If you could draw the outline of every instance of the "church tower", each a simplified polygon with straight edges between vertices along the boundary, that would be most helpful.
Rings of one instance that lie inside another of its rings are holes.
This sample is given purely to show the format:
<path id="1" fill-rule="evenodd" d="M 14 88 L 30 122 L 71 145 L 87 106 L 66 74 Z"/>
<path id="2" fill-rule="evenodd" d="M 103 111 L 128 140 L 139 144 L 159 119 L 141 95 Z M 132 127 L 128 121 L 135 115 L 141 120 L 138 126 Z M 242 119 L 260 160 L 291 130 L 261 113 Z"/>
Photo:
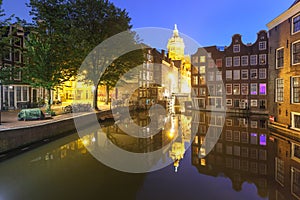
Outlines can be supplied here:
<path id="1" fill-rule="evenodd" d="M 178 29 L 176 23 L 173 31 L 173 35 L 169 40 L 167 46 L 167 47 L 169 54 L 169 58 L 171 58 L 173 60 L 180 60 L 184 59 L 184 50 L 185 46 L 183 40 L 183 38 L 179 37 Z"/>

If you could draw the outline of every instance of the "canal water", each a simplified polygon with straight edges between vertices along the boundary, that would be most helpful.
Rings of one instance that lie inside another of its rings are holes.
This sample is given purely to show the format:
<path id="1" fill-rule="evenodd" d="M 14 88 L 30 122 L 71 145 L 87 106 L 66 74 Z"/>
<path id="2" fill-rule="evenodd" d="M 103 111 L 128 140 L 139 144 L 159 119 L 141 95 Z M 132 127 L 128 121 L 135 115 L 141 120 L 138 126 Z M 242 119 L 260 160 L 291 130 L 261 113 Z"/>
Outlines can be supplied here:
<path id="1" fill-rule="evenodd" d="M 106 142 L 99 135 L 99 131 L 88 129 L 85 137 L 80 137 L 75 133 L 7 160 L 0 163 L 0 200 L 45 200 L 92 199 L 135 199 L 148 200 L 170 199 L 174 200 L 189 199 L 241 199 L 245 200 L 264 199 L 280 200 L 287 199 L 300 199 L 300 148 L 299 141 L 285 137 L 277 133 L 269 132 L 267 128 L 267 120 L 259 116 L 240 117 L 215 115 L 209 113 L 200 112 L 184 115 L 170 115 L 158 120 L 163 122 L 164 126 L 158 134 L 149 138 L 138 138 L 127 135 L 118 128 L 118 122 L 105 122 L 100 130 L 107 135 Z M 162 158 L 165 162 L 172 161 L 167 166 L 159 170 L 146 173 L 129 173 L 116 170 L 103 164 L 91 155 L 88 149 L 99 148 L 108 148 L 113 144 L 129 152 L 144 153 L 155 151 L 163 147 L 167 148 Z M 152 121 L 143 113 L 138 113 L 121 123 L 134 123 L 145 127 Z M 204 147 L 211 146 L 211 151 Z"/>

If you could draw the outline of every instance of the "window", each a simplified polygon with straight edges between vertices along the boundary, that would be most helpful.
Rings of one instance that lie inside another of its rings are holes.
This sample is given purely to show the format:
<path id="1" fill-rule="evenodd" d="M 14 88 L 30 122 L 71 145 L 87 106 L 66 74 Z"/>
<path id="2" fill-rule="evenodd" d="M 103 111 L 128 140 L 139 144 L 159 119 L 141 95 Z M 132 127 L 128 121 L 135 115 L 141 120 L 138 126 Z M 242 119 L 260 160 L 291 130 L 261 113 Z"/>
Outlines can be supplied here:
<path id="1" fill-rule="evenodd" d="M 244 95 L 248 95 L 248 84 L 243 83 L 242 85 L 241 83 L 241 94 Z"/>
<path id="2" fill-rule="evenodd" d="M 17 62 L 21 62 L 21 54 L 20 50 L 15 50 L 14 55 L 14 61 Z"/>
<path id="3" fill-rule="evenodd" d="M 226 84 L 226 95 L 231 95 L 232 93 L 232 85 L 230 84 Z"/>
<path id="4" fill-rule="evenodd" d="M 243 66 L 247 66 L 248 64 L 248 56 L 242 56 L 241 59 L 241 65 Z"/>
<path id="5" fill-rule="evenodd" d="M 259 108 L 262 109 L 266 109 L 266 100 L 264 99 L 260 99 L 259 102 Z"/>
<path id="6" fill-rule="evenodd" d="M 198 63 L 198 56 L 193 56 L 192 59 L 192 63 Z"/>
<path id="7" fill-rule="evenodd" d="M 235 56 L 234 58 L 233 56 L 233 66 L 240 66 L 240 57 L 239 56 Z"/>
<path id="8" fill-rule="evenodd" d="M 250 86 L 250 94 L 253 95 L 257 95 L 257 84 L 255 83 L 251 83 Z"/>
<path id="9" fill-rule="evenodd" d="M 208 85 L 208 95 L 210 96 L 214 96 L 215 94 L 215 85 Z"/>
<path id="10" fill-rule="evenodd" d="M 192 66 L 192 74 L 198 74 L 198 67 L 196 66 Z M 140 76 L 141 78 L 141 75 Z"/>
<path id="11" fill-rule="evenodd" d="M 222 85 L 224 84 L 217 84 L 216 87 L 216 96 L 222 96 L 222 92 L 223 94 L 222 89 Z"/>
<path id="12" fill-rule="evenodd" d="M 200 56 L 200 63 L 205 63 L 206 61 L 206 57 L 204 56 Z"/>
<path id="13" fill-rule="evenodd" d="M 207 80 L 210 81 L 214 81 L 214 76 L 215 76 L 214 72 L 211 72 L 211 71 L 207 73 L 207 77 L 208 75 Z"/>
<path id="14" fill-rule="evenodd" d="M 284 48 L 279 48 L 281 49 L 277 49 L 276 52 L 276 69 L 281 68 L 283 67 L 284 61 Z"/>
<path id="15" fill-rule="evenodd" d="M 226 67 L 231 67 L 232 65 L 232 57 L 226 57 Z"/>
<path id="16" fill-rule="evenodd" d="M 221 71 L 217 71 L 216 74 L 216 81 L 221 81 L 222 79 L 222 72 Z"/>
<path id="17" fill-rule="evenodd" d="M 232 70 L 226 70 L 226 80 L 232 80 Z"/>
<path id="18" fill-rule="evenodd" d="M 27 86 L 24 86 L 23 89 L 23 101 L 28 101 L 28 90 Z"/>
<path id="19" fill-rule="evenodd" d="M 251 133 L 250 136 L 250 144 L 257 144 L 257 140 L 258 138 L 257 133 Z"/>
<path id="20" fill-rule="evenodd" d="M 284 86 L 283 82 L 284 83 L 282 78 L 277 78 L 275 84 L 277 85 L 275 86 L 276 88 L 275 101 L 278 102 L 283 102 L 283 101 L 284 95 L 283 97 L 284 91 Z"/>
<path id="21" fill-rule="evenodd" d="M 257 79 L 257 69 L 250 69 L 250 78 L 253 79 Z"/>
<path id="22" fill-rule="evenodd" d="M 234 103 L 233 101 L 234 105 L 234 107 L 237 108 L 239 108 L 240 104 L 239 106 L 240 102 L 239 99 L 234 99 Z"/>
<path id="23" fill-rule="evenodd" d="M 226 105 L 228 106 L 232 106 L 232 99 L 226 99 Z"/>
<path id="24" fill-rule="evenodd" d="M 10 61 L 12 60 L 11 55 L 11 48 L 7 47 L 4 49 L 4 59 Z"/>
<path id="25" fill-rule="evenodd" d="M 218 67 L 222 67 L 222 59 L 216 59 L 216 66 Z"/>
<path id="26" fill-rule="evenodd" d="M 215 65 L 214 61 L 211 59 L 209 59 L 208 62 L 208 66 L 209 68 L 213 68 Z"/>
<path id="27" fill-rule="evenodd" d="M 259 94 L 262 95 L 266 95 L 267 93 L 266 83 L 260 83 L 259 86 Z"/>
<path id="28" fill-rule="evenodd" d="M 200 87 L 199 92 L 200 97 L 201 96 L 205 96 L 206 94 L 206 88 Z"/>
<path id="29" fill-rule="evenodd" d="M 21 45 L 21 38 L 17 37 L 14 37 L 14 45 L 20 47 Z"/>
<path id="30" fill-rule="evenodd" d="M 260 69 L 259 70 L 259 79 L 266 79 L 266 75 L 267 77 L 266 72 L 267 72 L 266 68 L 262 68 Z"/>
<path id="31" fill-rule="evenodd" d="M 240 78 L 240 70 L 234 70 L 233 73 L 233 79 L 235 80 L 239 80 Z"/>
<path id="32" fill-rule="evenodd" d="M 259 57 L 259 65 L 265 65 L 267 61 L 267 57 L 266 54 L 260 54 Z"/>
<path id="33" fill-rule="evenodd" d="M 200 77 L 199 75 L 199 84 L 202 85 L 206 84 L 206 81 L 205 76 L 201 75 Z"/>
<path id="34" fill-rule="evenodd" d="M 292 46 L 292 63 L 293 65 L 298 64 L 300 63 L 300 41 L 293 43 Z"/>
<path id="35" fill-rule="evenodd" d="M 206 72 L 205 67 L 206 66 L 200 66 L 199 68 L 200 74 L 205 74 L 205 70 Z"/>
<path id="36" fill-rule="evenodd" d="M 232 141 L 232 131 L 230 130 L 226 130 L 226 141 Z"/>
<path id="37" fill-rule="evenodd" d="M 251 107 L 257 107 L 257 100 L 253 100 L 253 98 L 250 103 L 251 105 Z"/>
<path id="38" fill-rule="evenodd" d="M 233 52 L 236 53 L 240 52 L 240 44 L 236 44 L 238 45 L 233 45 Z"/>
<path id="39" fill-rule="evenodd" d="M 292 115 L 292 120 L 291 118 L 292 122 L 292 128 L 300 130 L 300 113 L 293 112 L 291 113 Z M 299 157 L 300 155 L 300 147 L 299 149 Z M 300 160 L 300 157 L 299 158 Z"/>
<path id="40" fill-rule="evenodd" d="M 192 76 L 192 85 L 198 85 L 198 76 Z"/>
<path id="41" fill-rule="evenodd" d="M 211 52 L 208 52 L 207 55 L 208 58 L 211 58 L 211 54 L 212 56 Z"/>
<path id="42" fill-rule="evenodd" d="M 292 159 L 299 160 L 300 158 L 300 146 L 298 144 L 292 143 L 292 156 L 291 154 Z"/>
<path id="43" fill-rule="evenodd" d="M 242 132 L 241 135 L 241 142 L 244 143 L 248 143 L 249 137 L 249 136 L 248 132 Z"/>
<path id="44" fill-rule="evenodd" d="M 250 55 L 250 65 L 257 65 L 257 55 Z"/>
<path id="45" fill-rule="evenodd" d="M 280 184 L 283 186 L 284 184 L 284 176 L 285 178 L 284 171 L 285 173 L 284 166 L 284 161 L 277 157 L 275 159 L 275 180 Z"/>
<path id="46" fill-rule="evenodd" d="M 292 30 L 293 34 L 299 32 L 300 28 L 300 15 L 297 16 L 292 19 L 293 21 L 292 27 L 293 25 Z"/>
<path id="47" fill-rule="evenodd" d="M 240 84 L 233 84 L 233 94 L 235 95 L 239 95 L 240 93 Z"/>
<path id="48" fill-rule="evenodd" d="M 266 50 L 266 41 L 262 41 L 260 42 L 259 43 L 259 50 Z"/>
<path id="49" fill-rule="evenodd" d="M 292 103 L 300 103 L 300 77 L 293 77 L 291 78 L 292 80 L 291 79 L 292 88 Z"/>
<path id="50" fill-rule="evenodd" d="M 233 134 L 233 141 L 236 142 L 240 142 L 240 131 L 234 131 Z"/>
<path id="51" fill-rule="evenodd" d="M 246 80 L 248 79 L 248 70 L 246 69 L 242 70 L 241 71 L 241 79 Z"/>
<path id="52" fill-rule="evenodd" d="M 16 86 L 16 91 L 17 101 L 21 101 L 21 86 Z"/>
<path id="53" fill-rule="evenodd" d="M 291 169 L 291 194 L 298 199 L 300 198 L 300 170 L 297 169 L 293 167 Z"/>
<path id="54" fill-rule="evenodd" d="M 20 67 L 15 67 L 13 70 L 13 79 L 17 81 L 20 81 L 21 79 L 21 71 Z"/>

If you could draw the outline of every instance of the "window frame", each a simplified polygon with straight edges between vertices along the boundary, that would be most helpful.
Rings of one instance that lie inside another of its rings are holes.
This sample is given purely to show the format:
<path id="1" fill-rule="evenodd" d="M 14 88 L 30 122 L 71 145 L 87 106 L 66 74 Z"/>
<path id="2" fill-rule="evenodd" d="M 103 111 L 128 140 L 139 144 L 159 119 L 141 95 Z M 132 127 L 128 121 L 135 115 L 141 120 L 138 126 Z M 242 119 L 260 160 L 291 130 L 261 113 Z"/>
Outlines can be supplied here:
<path id="1" fill-rule="evenodd" d="M 282 78 L 276 78 L 275 81 L 275 102 L 284 102 L 284 79 Z M 279 85 L 278 82 L 280 79 L 282 82 L 282 87 L 279 88 L 278 86 Z M 278 92 L 280 88 L 280 92 L 281 90 L 280 94 L 281 94 L 280 96 L 280 100 L 279 97 Z"/>
<path id="2" fill-rule="evenodd" d="M 275 56 L 276 59 L 275 60 L 276 64 L 275 62 L 275 67 L 276 69 L 280 69 L 284 67 L 284 47 L 279 47 L 281 48 L 276 49 Z M 282 57 L 278 57 L 278 52 L 282 50 L 283 52 L 282 53 Z M 282 66 L 278 66 L 279 61 L 278 63 L 279 58 L 281 61 L 282 59 Z"/>
<path id="3" fill-rule="evenodd" d="M 293 42 L 291 46 L 292 46 L 291 56 L 292 60 L 291 64 L 292 62 L 292 65 L 295 65 L 300 64 L 300 57 L 299 60 L 297 63 L 294 63 L 294 45 L 297 43 L 299 43 L 300 46 L 300 41 L 300 40 L 296 40 L 298 41 Z M 300 47 L 299 48 L 299 55 L 300 53 Z"/>

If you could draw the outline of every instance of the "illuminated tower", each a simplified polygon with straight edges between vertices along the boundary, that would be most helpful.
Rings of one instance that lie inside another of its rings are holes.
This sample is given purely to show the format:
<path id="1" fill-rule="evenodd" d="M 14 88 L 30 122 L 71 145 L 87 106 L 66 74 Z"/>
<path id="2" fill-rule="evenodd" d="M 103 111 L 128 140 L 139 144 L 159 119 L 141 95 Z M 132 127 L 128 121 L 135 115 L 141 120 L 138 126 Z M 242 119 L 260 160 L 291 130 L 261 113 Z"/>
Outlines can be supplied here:
<path id="1" fill-rule="evenodd" d="M 171 58 L 173 60 L 180 60 L 184 59 L 184 50 L 185 46 L 183 40 L 183 38 L 179 37 L 178 28 L 177 30 L 177 25 L 175 24 L 173 32 L 173 36 L 170 38 L 168 42 L 167 47 L 169 54 L 169 58 Z"/>

